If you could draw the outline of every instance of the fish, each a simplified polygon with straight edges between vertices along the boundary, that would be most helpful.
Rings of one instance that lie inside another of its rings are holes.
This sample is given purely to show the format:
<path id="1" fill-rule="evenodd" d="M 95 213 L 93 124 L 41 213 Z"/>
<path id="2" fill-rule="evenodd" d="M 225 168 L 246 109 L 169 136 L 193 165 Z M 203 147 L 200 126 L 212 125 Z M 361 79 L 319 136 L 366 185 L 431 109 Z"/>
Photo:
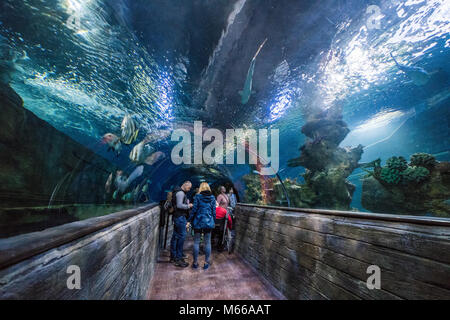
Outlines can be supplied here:
<path id="1" fill-rule="evenodd" d="M 381 167 L 381 159 L 379 158 L 375 160 L 367 163 L 358 163 L 359 167 L 362 168 L 377 168 Z"/>
<path id="2" fill-rule="evenodd" d="M 166 130 L 158 130 L 153 133 L 148 135 L 139 143 L 133 148 L 129 156 L 130 160 L 136 164 L 145 163 L 149 164 L 150 163 L 155 163 L 162 156 L 160 152 L 155 155 L 155 149 L 148 145 L 148 143 L 155 143 L 160 141 L 164 139 L 170 135 L 172 131 Z M 151 158 L 153 156 L 156 158 Z"/>
<path id="3" fill-rule="evenodd" d="M 122 196 L 122 200 L 126 202 L 130 202 L 133 198 L 133 192 L 130 192 Z"/>
<path id="4" fill-rule="evenodd" d="M 160 151 L 158 151 L 154 153 L 147 157 L 144 161 L 147 165 L 152 165 L 159 161 L 161 159 L 165 158 L 166 154 Z"/>
<path id="5" fill-rule="evenodd" d="M 137 125 L 135 120 L 129 115 L 126 115 L 123 120 L 121 124 L 121 140 L 124 144 L 128 145 L 134 142 L 137 138 L 139 131 L 139 129 L 137 129 Z"/>
<path id="6" fill-rule="evenodd" d="M 404 112 L 405 117 L 401 124 L 392 131 L 387 137 L 370 144 L 364 147 L 364 151 L 365 150 L 378 144 L 386 141 L 390 139 L 399 129 L 403 127 L 403 126 L 409 119 L 413 118 L 419 118 L 419 115 L 425 112 L 438 105 L 450 97 L 450 90 L 445 91 L 440 93 L 432 97 L 427 99 L 427 100 L 416 105 Z"/>
<path id="7" fill-rule="evenodd" d="M 146 141 L 144 140 L 142 141 L 136 145 L 134 147 L 130 153 L 129 158 L 132 162 L 138 164 L 143 162 L 145 154 L 144 149 Z"/>
<path id="8" fill-rule="evenodd" d="M 267 40 L 267 37 L 262 44 L 261 44 L 253 58 L 252 58 L 245 82 L 243 90 L 238 93 L 241 95 L 241 104 L 243 105 L 247 104 L 251 96 L 252 92 L 252 86 L 254 70 L 255 68 L 256 58 L 260 52 Z"/>
<path id="9" fill-rule="evenodd" d="M 8 44 L 0 44 L 0 83 L 9 84 L 13 79 L 15 73 L 20 72 L 24 73 L 24 69 L 17 63 L 19 63 L 25 60 L 30 60 L 25 51 L 20 54 L 16 51 L 11 48 Z"/>
<path id="10" fill-rule="evenodd" d="M 111 188 L 113 179 L 113 173 L 111 173 L 108 177 L 108 178 L 105 185 L 105 190 L 108 194 L 109 193 L 111 192 Z"/>
<path id="11" fill-rule="evenodd" d="M 136 179 L 142 175 L 144 170 L 144 166 L 143 165 L 136 167 L 136 168 L 130 175 L 127 180 L 128 185 L 130 184 Z"/>
<path id="12" fill-rule="evenodd" d="M 118 170 L 116 173 L 115 183 L 116 189 L 117 187 L 116 192 L 120 192 L 122 193 L 126 190 L 127 186 L 128 188 L 127 179 L 122 170 Z"/>
<path id="13" fill-rule="evenodd" d="M 136 167 L 136 169 L 131 173 L 129 177 L 126 177 L 121 170 L 118 170 L 116 174 L 115 185 L 118 191 L 122 193 L 126 191 L 126 190 L 132 182 L 143 174 L 144 169 L 143 165 Z"/>
<path id="14" fill-rule="evenodd" d="M 158 130 L 152 133 L 147 135 L 144 140 L 147 143 L 151 142 L 152 143 L 158 142 L 166 138 L 172 134 L 172 131 L 168 130 L 160 129 L 162 130 Z"/>
<path id="15" fill-rule="evenodd" d="M 433 154 L 433 156 L 437 157 L 448 154 L 450 153 L 450 150 L 445 150 L 447 151 L 443 151 L 438 153 Z"/>
<path id="16" fill-rule="evenodd" d="M 420 67 L 413 67 L 400 64 L 397 61 L 391 52 L 390 54 L 396 65 L 399 69 L 405 73 L 412 82 L 413 83 L 417 86 L 422 86 L 426 84 L 429 80 L 431 76 L 426 70 Z"/>
<path id="17" fill-rule="evenodd" d="M 110 151 L 110 150 L 116 153 L 117 157 L 120 153 L 122 148 L 122 145 L 119 137 L 114 134 L 110 133 L 106 133 L 102 138 L 102 143 L 106 143 L 108 146 L 108 151 Z"/>

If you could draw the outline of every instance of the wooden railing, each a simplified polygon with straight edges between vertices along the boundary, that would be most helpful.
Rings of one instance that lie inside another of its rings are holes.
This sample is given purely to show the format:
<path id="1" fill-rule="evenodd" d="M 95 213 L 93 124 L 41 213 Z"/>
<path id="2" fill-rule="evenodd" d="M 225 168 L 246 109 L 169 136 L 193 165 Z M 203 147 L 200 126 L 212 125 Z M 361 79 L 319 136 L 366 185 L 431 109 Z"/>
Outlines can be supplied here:
<path id="1" fill-rule="evenodd" d="M 41 231 L 24 234 L 4 239 L 0 239 L 0 270 L 43 252 L 70 242 L 124 220 L 154 208 L 157 204 L 153 203 L 142 207 L 127 210 L 107 215 L 70 223 L 54 227 Z"/>

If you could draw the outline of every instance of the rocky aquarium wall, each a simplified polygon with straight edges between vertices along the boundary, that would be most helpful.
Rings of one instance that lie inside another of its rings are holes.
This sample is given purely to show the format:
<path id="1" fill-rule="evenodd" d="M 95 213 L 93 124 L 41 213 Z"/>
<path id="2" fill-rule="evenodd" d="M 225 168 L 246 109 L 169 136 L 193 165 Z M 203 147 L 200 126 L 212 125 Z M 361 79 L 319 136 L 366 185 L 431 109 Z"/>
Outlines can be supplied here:
<path id="1" fill-rule="evenodd" d="M 54 128 L 46 122 L 40 119 L 24 107 L 22 100 L 10 86 L 0 85 L 0 106 L 2 113 L 0 120 L 0 161 L 0 178 L 2 182 L 0 186 L 0 207 L 32 206 L 45 206 L 50 204 L 79 203 L 103 203 L 104 190 L 96 187 L 104 184 L 108 176 L 116 167 L 90 150 Z"/>
<path id="2" fill-rule="evenodd" d="M 111 213 L 112 207 L 106 204 L 104 185 L 110 173 L 118 168 L 108 161 L 54 128 L 46 122 L 40 119 L 24 107 L 21 97 L 8 85 L 0 84 L 0 108 L 2 113 L 0 120 L 0 238 L 26 232 L 41 230 L 49 227 L 82 219 L 86 217 Z"/>

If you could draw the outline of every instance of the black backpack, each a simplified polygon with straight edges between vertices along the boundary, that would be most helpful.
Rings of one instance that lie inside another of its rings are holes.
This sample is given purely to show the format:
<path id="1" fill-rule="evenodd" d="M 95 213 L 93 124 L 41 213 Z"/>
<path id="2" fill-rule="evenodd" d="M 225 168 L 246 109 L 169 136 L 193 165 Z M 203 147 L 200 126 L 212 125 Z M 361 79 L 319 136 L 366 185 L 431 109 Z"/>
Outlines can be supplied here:
<path id="1" fill-rule="evenodd" d="M 180 191 L 182 191 L 184 194 L 184 198 L 183 202 L 187 199 L 187 195 L 186 194 L 181 188 L 178 187 L 174 189 L 172 193 L 172 205 L 173 209 L 174 217 L 177 217 L 181 215 L 185 215 L 187 219 L 189 212 L 189 210 L 183 209 L 179 209 L 177 208 L 176 199 L 176 194 Z"/>
<path id="2" fill-rule="evenodd" d="M 176 194 L 180 191 L 182 191 L 182 189 L 178 187 L 176 188 L 172 191 L 172 194 L 171 205 L 174 210 L 174 213 L 177 209 L 176 198 Z"/>

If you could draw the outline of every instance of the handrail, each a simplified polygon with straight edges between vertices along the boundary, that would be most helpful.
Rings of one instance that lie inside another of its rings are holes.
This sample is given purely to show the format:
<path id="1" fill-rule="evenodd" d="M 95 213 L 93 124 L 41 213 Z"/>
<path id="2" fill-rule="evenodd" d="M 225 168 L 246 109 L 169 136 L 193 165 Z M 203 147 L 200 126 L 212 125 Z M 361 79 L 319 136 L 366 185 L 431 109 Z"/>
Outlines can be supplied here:
<path id="1" fill-rule="evenodd" d="M 137 208 L 130 209 L 102 216 L 74 222 L 54 227 L 41 231 L 24 234 L 4 239 L 0 239 L 0 270 L 36 255 L 78 239 L 105 228 L 152 209 L 158 205 L 156 202 L 148 205 Z"/>
<path id="2" fill-rule="evenodd" d="M 423 217 L 407 215 L 372 213 L 346 211 L 323 209 L 298 208 L 288 207 L 270 206 L 242 203 L 238 203 L 237 205 L 245 207 L 251 207 L 267 209 L 280 210 L 294 212 L 310 213 L 315 214 L 339 216 L 346 217 L 364 219 L 397 222 L 402 222 L 416 224 L 435 226 L 441 226 L 450 227 L 450 219 L 446 218 L 430 217 L 421 216 Z"/>

